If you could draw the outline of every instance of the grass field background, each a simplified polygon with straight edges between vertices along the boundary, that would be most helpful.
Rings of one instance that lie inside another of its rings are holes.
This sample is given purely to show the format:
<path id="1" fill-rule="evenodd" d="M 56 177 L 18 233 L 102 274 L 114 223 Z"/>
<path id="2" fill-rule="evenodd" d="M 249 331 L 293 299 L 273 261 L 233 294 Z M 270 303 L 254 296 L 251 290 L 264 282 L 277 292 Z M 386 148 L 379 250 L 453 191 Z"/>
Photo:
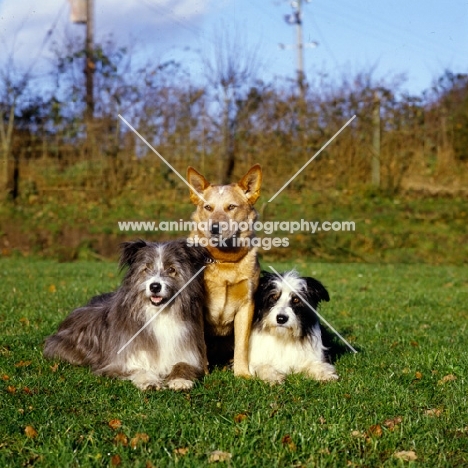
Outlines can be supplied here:
<path id="1" fill-rule="evenodd" d="M 72 309 L 82 304 L 93 294 L 115 288 L 121 282 L 115 263 L 76 262 L 63 264 L 41 259 L 7 258 L 0 262 L 0 378 L 0 466 L 133 466 L 138 467 L 205 466 L 212 462 L 238 467 L 363 466 L 468 466 L 468 436 L 466 324 L 468 319 L 468 266 L 338 264 L 316 263 L 271 263 L 279 271 L 296 266 L 302 274 L 315 276 L 327 286 L 332 300 L 323 306 L 322 313 L 360 352 L 355 355 L 346 352 L 335 363 L 341 380 L 331 383 L 320 383 L 292 375 L 283 385 L 272 387 L 258 380 L 235 379 L 230 371 L 219 369 L 207 376 L 189 393 L 175 393 L 170 391 L 140 392 L 131 383 L 93 376 L 88 369 L 45 360 L 42 356 L 42 342 Z"/>

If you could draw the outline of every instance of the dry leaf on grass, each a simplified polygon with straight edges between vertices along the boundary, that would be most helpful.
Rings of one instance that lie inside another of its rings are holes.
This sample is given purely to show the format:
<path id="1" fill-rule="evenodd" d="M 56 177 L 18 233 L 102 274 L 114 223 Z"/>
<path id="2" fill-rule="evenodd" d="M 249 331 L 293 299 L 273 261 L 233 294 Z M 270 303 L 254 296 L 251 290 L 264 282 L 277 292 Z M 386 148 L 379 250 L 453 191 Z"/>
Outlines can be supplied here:
<path id="1" fill-rule="evenodd" d="M 31 360 L 27 361 L 24 361 L 22 360 L 15 364 L 15 367 L 25 367 L 29 366 L 32 362 Z"/>
<path id="2" fill-rule="evenodd" d="M 184 456 L 185 455 L 189 452 L 189 449 L 185 447 L 181 448 L 174 449 L 174 453 L 180 455 Z"/>
<path id="3" fill-rule="evenodd" d="M 59 365 L 59 363 L 55 363 L 54 365 L 50 366 L 50 368 L 51 372 L 55 373 L 58 369 Z"/>
<path id="4" fill-rule="evenodd" d="M 115 430 L 121 427 L 122 425 L 121 421 L 118 419 L 113 419 L 108 422 L 109 427 Z"/>
<path id="5" fill-rule="evenodd" d="M 449 375 L 446 375 L 440 380 L 438 382 L 439 385 L 447 382 L 456 380 L 457 377 L 456 376 L 452 374 L 447 374 Z"/>
<path id="6" fill-rule="evenodd" d="M 239 423 L 246 419 L 248 415 L 241 413 L 239 414 L 238 414 L 234 417 L 234 421 L 237 423 Z"/>
<path id="7" fill-rule="evenodd" d="M 395 452 L 394 455 L 395 458 L 401 459 L 405 461 L 413 461 L 417 459 L 417 456 L 415 452 L 413 451 L 401 451 L 399 452 Z"/>
<path id="8" fill-rule="evenodd" d="M 214 450 L 216 451 L 211 452 L 209 456 L 208 461 L 209 463 L 226 461 L 231 459 L 232 458 L 232 454 L 231 453 L 218 450 Z"/>
<path id="9" fill-rule="evenodd" d="M 56 286 L 53 284 L 52 284 L 48 287 L 48 291 L 51 293 L 56 293 Z"/>
<path id="10" fill-rule="evenodd" d="M 128 444 L 128 439 L 126 435 L 123 433 L 121 432 L 117 434 L 116 435 L 114 438 L 114 443 L 116 444 L 120 444 L 123 446 L 127 446 Z"/>
<path id="11" fill-rule="evenodd" d="M 24 430 L 26 437 L 30 438 L 34 438 L 37 437 L 38 433 L 37 432 L 34 428 L 33 426 L 27 425 Z"/>
<path id="12" fill-rule="evenodd" d="M 6 381 L 10 379 L 11 378 L 7 375 L 5 374 L 3 375 L 2 376 L 2 380 Z"/>
<path id="13" fill-rule="evenodd" d="M 423 376 L 421 372 L 417 371 L 416 373 L 415 371 L 415 379 L 417 380 L 421 380 Z"/>
<path id="14" fill-rule="evenodd" d="M 26 326 L 29 326 L 30 322 L 29 322 L 28 318 L 24 317 L 20 319 L 19 318 L 20 323 L 21 323 Z"/>
<path id="15" fill-rule="evenodd" d="M 369 436 L 380 437 L 382 436 L 382 427 L 378 424 L 377 424 L 369 427 L 368 432 Z"/>
<path id="16" fill-rule="evenodd" d="M 433 409 L 428 409 L 424 411 L 424 414 L 428 416 L 433 416 L 438 417 L 442 414 L 442 410 L 440 409 L 437 408 Z"/>
<path id="17" fill-rule="evenodd" d="M 149 436 L 145 433 L 136 433 L 134 437 L 130 439 L 130 445 L 133 449 L 136 448 L 136 447 L 140 441 L 144 443 L 148 442 L 149 440 Z"/>
<path id="18" fill-rule="evenodd" d="M 385 420 L 383 424 L 386 427 L 391 431 L 393 431 L 395 427 L 396 426 L 402 422 L 402 417 L 398 417 L 400 416 Z"/>
<path id="19" fill-rule="evenodd" d="M 11 385 L 10 384 L 7 388 L 7 392 L 11 394 L 15 394 L 16 392 L 16 387 L 15 387 Z"/>
<path id="20" fill-rule="evenodd" d="M 117 466 L 121 464 L 121 457 L 117 454 L 111 456 L 111 462 L 112 466 Z"/>
<path id="21" fill-rule="evenodd" d="M 283 445 L 287 445 L 291 451 L 295 451 L 296 449 L 296 445 L 289 434 L 286 434 L 282 439 L 281 441 Z"/>

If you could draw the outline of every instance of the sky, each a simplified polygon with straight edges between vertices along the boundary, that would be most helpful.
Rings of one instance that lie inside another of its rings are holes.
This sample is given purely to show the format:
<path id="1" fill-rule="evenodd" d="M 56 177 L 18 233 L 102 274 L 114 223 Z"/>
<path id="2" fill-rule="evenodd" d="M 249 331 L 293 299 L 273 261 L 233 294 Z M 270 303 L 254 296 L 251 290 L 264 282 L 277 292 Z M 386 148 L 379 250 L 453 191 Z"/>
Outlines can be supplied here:
<path id="1" fill-rule="evenodd" d="M 305 76 L 311 80 L 325 75 L 330 81 L 372 70 L 374 79 L 388 79 L 403 74 L 407 77 L 403 88 L 414 95 L 430 87 L 433 80 L 447 70 L 457 73 L 468 73 L 468 0 L 377 0 L 302 0 L 304 42 L 318 42 L 318 46 L 304 49 Z M 183 64 L 195 81 L 205 79 L 206 71 L 202 57 L 210 54 L 224 32 L 239 44 L 239 55 L 256 52 L 259 66 L 256 72 L 258 78 L 270 83 L 296 77 L 297 64 L 295 26 L 287 24 L 284 17 L 294 11 L 289 0 L 95 0 L 96 27 L 95 32 L 97 41 L 112 35 L 115 40 L 123 45 L 131 45 L 143 61 L 162 62 L 173 59 Z M 50 66 L 50 46 L 53 41 L 60 41 L 66 31 L 84 31 L 84 26 L 71 24 L 69 20 L 70 9 L 68 0 L 0 0 L 0 65 L 11 55 L 18 70 L 32 67 L 37 77 L 46 76 Z"/>

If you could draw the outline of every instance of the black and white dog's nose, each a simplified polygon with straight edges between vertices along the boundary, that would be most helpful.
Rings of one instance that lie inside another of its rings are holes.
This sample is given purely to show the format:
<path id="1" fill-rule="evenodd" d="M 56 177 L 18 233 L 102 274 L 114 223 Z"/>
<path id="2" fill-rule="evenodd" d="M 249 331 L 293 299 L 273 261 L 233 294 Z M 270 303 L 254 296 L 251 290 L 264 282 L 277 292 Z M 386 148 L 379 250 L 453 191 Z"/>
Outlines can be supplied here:
<path id="1" fill-rule="evenodd" d="M 160 292 L 162 288 L 161 283 L 151 283 L 149 287 L 149 288 L 151 292 L 152 293 L 156 294 Z"/>
<path id="2" fill-rule="evenodd" d="M 288 321 L 289 317 L 286 315 L 282 314 L 278 314 L 276 318 L 277 323 L 281 325 L 284 324 Z"/>
<path id="3" fill-rule="evenodd" d="M 211 226 L 211 233 L 215 235 L 216 235 L 220 234 L 220 228 L 219 223 L 213 223 Z"/>

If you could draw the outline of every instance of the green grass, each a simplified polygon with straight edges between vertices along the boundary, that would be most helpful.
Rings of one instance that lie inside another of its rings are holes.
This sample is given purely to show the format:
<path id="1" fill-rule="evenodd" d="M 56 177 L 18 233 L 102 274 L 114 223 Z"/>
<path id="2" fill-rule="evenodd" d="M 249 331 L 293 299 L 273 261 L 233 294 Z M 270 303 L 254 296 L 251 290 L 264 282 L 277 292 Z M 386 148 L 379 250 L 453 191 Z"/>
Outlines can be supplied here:
<path id="1" fill-rule="evenodd" d="M 319 262 L 468 264 L 468 240 L 466 228 L 468 213 L 466 199 L 461 197 L 447 197 L 427 198 L 407 195 L 389 196 L 382 193 L 361 191 L 318 191 L 308 188 L 299 193 L 288 189 L 271 203 L 267 203 L 270 193 L 264 192 L 256 205 L 261 214 L 261 221 L 355 221 L 355 232 L 297 232 L 293 234 L 280 231 L 270 237 L 288 237 L 290 249 L 274 248 L 264 252 L 264 257 L 270 261 L 288 260 L 292 250 L 296 258 L 307 257 Z M 120 232 L 118 226 L 118 221 L 166 221 L 189 220 L 194 208 L 189 200 L 187 191 L 183 188 L 162 193 L 125 193 L 118 197 L 104 197 L 87 201 L 85 191 L 60 192 L 60 196 L 44 196 L 30 201 L 21 199 L 17 203 L 0 206 L 0 233 L 11 245 L 20 250 L 63 261 L 88 260 L 104 257 L 115 258 L 116 247 L 119 242 L 141 236 L 158 240 L 186 236 L 188 232 Z M 2 249 L 7 256 L 10 249 Z"/>
<path id="2" fill-rule="evenodd" d="M 468 319 L 468 268 L 464 266 L 333 264 L 303 262 L 296 265 L 301 272 L 321 279 L 330 291 L 331 301 L 322 308 L 323 315 L 359 349 L 358 355 L 344 354 L 335 362 L 341 380 L 331 383 L 320 383 L 292 375 L 283 385 L 271 387 L 261 381 L 236 379 L 230 371 L 217 370 L 206 377 L 189 393 L 159 392 L 140 392 L 131 383 L 94 376 L 86 369 L 60 363 L 58 368 L 42 357 L 42 342 L 68 313 L 92 295 L 116 287 L 120 281 L 114 263 L 72 263 L 9 258 L 0 261 L 0 466 L 110 466 L 120 460 L 122 466 L 207 466 L 211 452 L 218 450 L 232 454 L 230 461 L 219 463 L 236 467 L 263 467 L 428 466 L 468 466 L 468 436 L 466 323 Z M 394 453 L 412 450 L 418 458 L 413 463 L 398 459 Z M 148 435 L 148 441 L 143 435 L 133 449 L 130 442 L 138 433 Z M 121 427 L 113 430 L 108 423 L 115 418 L 121 421 Z M 31 425 L 38 434 L 28 438 L 24 430 Z M 294 265 L 274 263 L 275 268 L 284 269 Z"/>

